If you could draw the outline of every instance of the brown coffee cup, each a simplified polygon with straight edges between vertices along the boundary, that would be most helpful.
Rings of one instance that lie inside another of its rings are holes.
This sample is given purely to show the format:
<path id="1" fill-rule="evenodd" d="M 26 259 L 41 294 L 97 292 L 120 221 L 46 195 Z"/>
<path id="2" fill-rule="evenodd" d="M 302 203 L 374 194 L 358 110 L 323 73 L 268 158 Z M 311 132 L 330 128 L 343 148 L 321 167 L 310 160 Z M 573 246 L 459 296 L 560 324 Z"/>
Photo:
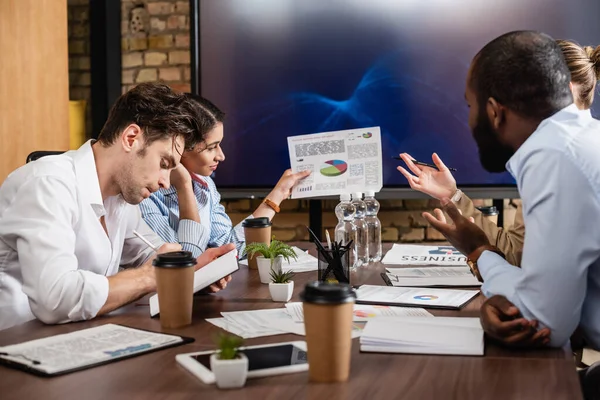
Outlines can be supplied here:
<path id="1" fill-rule="evenodd" d="M 191 252 L 183 251 L 178 251 L 160 254 L 153 260 L 153 264 L 155 272 L 160 313 L 160 320 L 162 328 L 180 328 L 191 324 L 192 317 L 194 270 L 195 272 L 196 259 L 192 256 Z"/>
<path id="2" fill-rule="evenodd" d="M 349 378 L 352 343 L 352 331 L 353 309 L 356 295 L 350 284 L 338 284 L 314 281 L 307 284 L 301 295 L 303 306 L 304 319 L 307 347 L 307 354 L 309 365 L 309 379 L 313 382 L 343 382 Z"/>
<path id="3" fill-rule="evenodd" d="M 243 221 L 241 226 L 244 228 L 245 244 L 256 243 L 264 243 L 270 246 L 271 240 L 271 228 L 272 224 L 268 217 L 262 217 L 258 218 L 250 218 Z M 255 258 L 261 254 L 255 254 L 248 258 L 248 265 L 250 269 L 259 269 Z"/>

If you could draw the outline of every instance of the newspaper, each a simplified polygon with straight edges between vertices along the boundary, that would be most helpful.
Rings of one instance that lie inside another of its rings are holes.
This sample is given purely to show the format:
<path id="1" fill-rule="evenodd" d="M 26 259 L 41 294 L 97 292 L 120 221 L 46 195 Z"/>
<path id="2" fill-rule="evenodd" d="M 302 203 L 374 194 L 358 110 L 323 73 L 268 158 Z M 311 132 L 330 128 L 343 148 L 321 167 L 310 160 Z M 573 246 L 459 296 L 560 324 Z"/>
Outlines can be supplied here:
<path id="1" fill-rule="evenodd" d="M 48 374 L 58 373 L 101 363 L 109 360 L 121 358 L 137 353 L 142 353 L 157 348 L 165 347 L 183 341 L 182 337 L 145 331 L 113 324 L 107 324 L 96 327 L 8 346 L 0 347 L 0 357 L 13 362 L 22 364 Z"/>
<path id="2" fill-rule="evenodd" d="M 311 175 L 299 182 L 292 191 L 292 198 L 301 198 L 336 195 L 344 193 L 363 192 L 370 190 L 376 192 L 380 191 L 383 185 L 381 136 L 379 127 L 367 128 L 302 135 L 287 137 L 291 168 L 295 172 L 310 170 Z"/>

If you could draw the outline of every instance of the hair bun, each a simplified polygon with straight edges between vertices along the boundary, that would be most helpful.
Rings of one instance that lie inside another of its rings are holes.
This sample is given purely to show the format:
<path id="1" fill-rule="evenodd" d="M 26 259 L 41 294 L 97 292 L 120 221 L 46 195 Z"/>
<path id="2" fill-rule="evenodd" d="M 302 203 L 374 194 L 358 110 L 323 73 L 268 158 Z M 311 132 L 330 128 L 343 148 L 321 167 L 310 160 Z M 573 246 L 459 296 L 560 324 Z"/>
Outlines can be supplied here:
<path id="1" fill-rule="evenodd" d="M 597 80 L 600 80 L 600 45 L 595 48 L 591 46 L 586 46 L 583 48 L 593 65 L 594 71 L 596 75 Z"/>

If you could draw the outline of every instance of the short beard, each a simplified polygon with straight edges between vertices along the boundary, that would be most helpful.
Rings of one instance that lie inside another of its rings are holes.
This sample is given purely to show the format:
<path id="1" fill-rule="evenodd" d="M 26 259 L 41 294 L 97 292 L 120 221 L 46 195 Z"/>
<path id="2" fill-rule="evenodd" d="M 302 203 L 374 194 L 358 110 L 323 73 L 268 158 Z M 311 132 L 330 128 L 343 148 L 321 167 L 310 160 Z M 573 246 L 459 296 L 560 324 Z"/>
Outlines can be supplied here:
<path id="1" fill-rule="evenodd" d="M 506 171 L 506 164 L 510 158 L 515 154 L 513 149 L 501 143 L 498 139 L 498 135 L 492 126 L 486 114 L 480 112 L 477 121 L 477 125 L 473 128 L 472 133 L 478 147 L 480 161 L 484 169 L 489 172 L 498 173 Z"/>

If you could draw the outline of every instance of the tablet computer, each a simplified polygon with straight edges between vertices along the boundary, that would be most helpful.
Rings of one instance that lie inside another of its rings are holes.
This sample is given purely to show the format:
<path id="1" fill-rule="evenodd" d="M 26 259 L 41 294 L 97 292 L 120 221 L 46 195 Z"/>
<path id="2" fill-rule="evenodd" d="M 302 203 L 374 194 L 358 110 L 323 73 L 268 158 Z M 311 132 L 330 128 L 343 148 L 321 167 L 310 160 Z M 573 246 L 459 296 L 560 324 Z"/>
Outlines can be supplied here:
<path id="1" fill-rule="evenodd" d="M 308 370 L 308 364 L 305 340 L 252 346 L 239 348 L 248 357 L 248 378 L 253 378 L 300 372 Z M 176 355 L 176 361 L 184 368 L 203 382 L 207 384 L 211 384 L 215 382 L 215 378 L 210 366 L 210 357 L 216 350 L 181 354 Z"/>

